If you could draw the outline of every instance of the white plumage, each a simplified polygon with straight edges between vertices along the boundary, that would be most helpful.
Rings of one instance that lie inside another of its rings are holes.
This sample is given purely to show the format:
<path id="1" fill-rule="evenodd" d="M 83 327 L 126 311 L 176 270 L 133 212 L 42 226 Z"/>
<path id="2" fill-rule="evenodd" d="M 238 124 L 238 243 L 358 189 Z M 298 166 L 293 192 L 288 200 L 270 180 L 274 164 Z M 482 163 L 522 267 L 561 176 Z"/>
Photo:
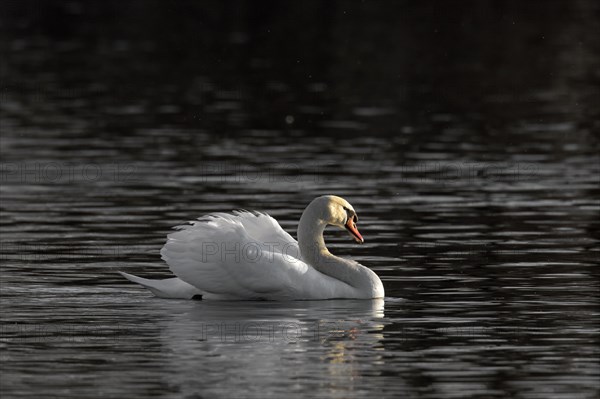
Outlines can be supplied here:
<path id="1" fill-rule="evenodd" d="M 316 198 L 304 213 L 299 226 L 299 233 L 312 238 L 301 245 L 282 229 L 276 220 L 264 213 L 241 211 L 230 213 L 218 213 L 203 217 L 187 225 L 178 226 L 176 231 L 168 235 L 167 241 L 161 251 L 161 255 L 177 278 L 162 280 L 149 280 L 122 273 L 127 278 L 148 288 L 157 296 L 169 298 L 191 298 L 196 295 L 202 295 L 203 299 L 293 300 L 298 299 L 361 298 L 383 297 L 383 288 L 379 279 L 373 272 L 353 261 L 336 257 L 330 254 L 324 246 L 322 235 L 325 224 L 349 223 L 349 215 L 355 214 L 353 208 L 344 200 L 338 197 L 327 196 Z M 340 209 L 335 208 L 336 203 L 340 201 Z"/>

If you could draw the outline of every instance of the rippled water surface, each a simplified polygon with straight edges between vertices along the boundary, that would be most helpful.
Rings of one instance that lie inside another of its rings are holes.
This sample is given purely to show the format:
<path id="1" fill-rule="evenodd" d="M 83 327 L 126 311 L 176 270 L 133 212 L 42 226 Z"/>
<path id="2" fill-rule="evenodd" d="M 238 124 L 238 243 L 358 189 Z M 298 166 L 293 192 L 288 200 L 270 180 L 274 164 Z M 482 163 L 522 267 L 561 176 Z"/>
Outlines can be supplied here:
<path id="1" fill-rule="evenodd" d="M 599 306 L 600 203 L 598 34 L 593 34 L 599 10 L 593 1 L 541 2 L 371 3 L 299 3 L 286 5 L 248 2 L 214 3 L 81 3 L 4 2 L 1 7 L 1 157 L 0 392 L 3 397 L 204 397 L 369 397 L 596 398 L 600 391 Z M 116 274 L 120 270 L 156 279 L 170 275 L 158 253 L 171 227 L 210 212 L 241 208 L 267 211 L 293 236 L 302 210 L 315 196 L 332 193 L 346 197 L 358 211 L 365 244 L 357 247 L 344 232 L 326 231 L 326 242 L 333 253 L 352 257 L 375 271 L 385 284 L 386 301 L 230 302 L 161 300 Z"/>

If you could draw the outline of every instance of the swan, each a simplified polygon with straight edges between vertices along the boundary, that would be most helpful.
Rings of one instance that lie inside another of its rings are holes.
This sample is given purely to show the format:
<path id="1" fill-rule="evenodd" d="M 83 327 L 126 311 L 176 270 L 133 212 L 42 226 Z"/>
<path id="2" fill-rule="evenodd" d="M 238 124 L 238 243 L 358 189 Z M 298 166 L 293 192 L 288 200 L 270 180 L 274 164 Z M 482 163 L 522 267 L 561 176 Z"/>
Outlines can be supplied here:
<path id="1" fill-rule="evenodd" d="M 384 287 L 379 277 L 370 269 L 352 260 L 338 257 L 330 253 L 324 242 L 323 233 L 326 226 L 331 225 L 347 230 L 357 243 L 364 241 L 356 226 L 358 218 L 354 208 L 343 198 L 331 194 L 315 198 L 304 211 L 300 219 L 297 232 L 298 242 L 285 232 L 274 218 L 264 213 L 244 211 L 235 211 L 231 213 L 216 213 L 202 217 L 190 224 L 176 227 L 177 231 L 168 235 L 167 240 L 161 251 L 161 256 L 177 277 L 161 280 L 150 280 L 119 271 L 126 278 L 147 288 L 158 297 L 169 298 L 190 299 L 200 296 L 204 299 L 229 300 L 278 300 L 371 299 L 384 297 Z"/>

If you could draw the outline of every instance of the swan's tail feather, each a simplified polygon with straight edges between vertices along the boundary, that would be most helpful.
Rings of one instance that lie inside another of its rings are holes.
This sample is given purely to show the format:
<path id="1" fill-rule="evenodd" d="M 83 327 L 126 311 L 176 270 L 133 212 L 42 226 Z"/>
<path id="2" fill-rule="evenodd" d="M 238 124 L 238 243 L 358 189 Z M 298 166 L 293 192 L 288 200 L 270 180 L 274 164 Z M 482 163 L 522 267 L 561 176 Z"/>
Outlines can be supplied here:
<path id="1" fill-rule="evenodd" d="M 172 278 L 160 280 L 154 280 L 143 278 L 123 272 L 119 271 L 120 274 L 128 280 L 141 285 L 150 290 L 155 295 L 162 298 L 181 299 L 191 299 L 198 296 L 202 296 L 203 294 L 200 290 L 178 278 Z"/>

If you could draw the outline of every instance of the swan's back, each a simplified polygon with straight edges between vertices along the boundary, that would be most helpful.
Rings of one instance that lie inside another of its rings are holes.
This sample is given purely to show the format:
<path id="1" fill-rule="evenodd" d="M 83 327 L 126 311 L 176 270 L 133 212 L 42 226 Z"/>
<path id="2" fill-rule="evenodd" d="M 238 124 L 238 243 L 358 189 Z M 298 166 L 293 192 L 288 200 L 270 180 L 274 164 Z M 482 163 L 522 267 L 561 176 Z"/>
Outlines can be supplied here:
<path id="1" fill-rule="evenodd" d="M 219 213 L 203 217 L 187 225 L 177 227 L 178 231 L 169 234 L 168 239 L 161 251 L 162 258 L 168 263 L 172 272 L 184 281 L 198 288 L 208 296 L 212 295 L 234 299 L 292 299 L 302 295 L 302 288 L 297 285 L 308 272 L 309 266 L 299 259 L 298 243 L 288 233 L 283 230 L 276 220 L 266 214 L 239 211 L 232 213 Z"/>

